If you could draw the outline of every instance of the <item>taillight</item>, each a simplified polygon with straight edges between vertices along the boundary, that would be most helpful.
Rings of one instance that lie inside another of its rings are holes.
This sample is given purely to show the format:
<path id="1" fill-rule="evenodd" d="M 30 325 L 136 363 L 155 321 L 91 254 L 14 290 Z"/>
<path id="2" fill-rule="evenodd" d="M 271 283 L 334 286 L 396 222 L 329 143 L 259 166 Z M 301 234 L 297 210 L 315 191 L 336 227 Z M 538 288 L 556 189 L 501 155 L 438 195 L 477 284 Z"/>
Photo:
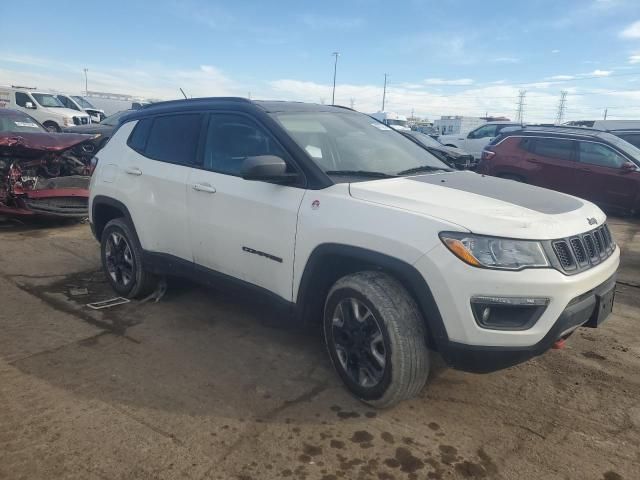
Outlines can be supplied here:
<path id="1" fill-rule="evenodd" d="M 496 154 L 495 152 L 490 150 L 484 149 L 482 152 L 481 158 L 483 161 L 492 159 Z"/>
<path id="2" fill-rule="evenodd" d="M 95 156 L 91 158 L 89 168 L 89 175 L 93 175 L 94 172 L 97 166 L 97 164 L 99 160 L 97 156 Z"/>

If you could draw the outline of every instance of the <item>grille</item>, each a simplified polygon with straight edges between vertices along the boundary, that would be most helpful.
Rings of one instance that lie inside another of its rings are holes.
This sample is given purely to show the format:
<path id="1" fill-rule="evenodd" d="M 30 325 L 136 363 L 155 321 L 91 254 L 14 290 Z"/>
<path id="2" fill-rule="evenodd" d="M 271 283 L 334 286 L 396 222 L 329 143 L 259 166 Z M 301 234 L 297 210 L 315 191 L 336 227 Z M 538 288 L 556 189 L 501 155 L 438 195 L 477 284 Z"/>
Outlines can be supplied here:
<path id="1" fill-rule="evenodd" d="M 74 125 L 81 125 L 88 124 L 88 118 L 86 117 L 79 117 L 75 116 L 74 115 L 73 120 Z"/>
<path id="2" fill-rule="evenodd" d="M 80 118 L 75 116 L 73 118 L 73 122 L 75 125 L 79 125 L 80 123 Z"/>
<path id="3" fill-rule="evenodd" d="M 562 269 L 567 272 L 580 271 L 590 268 L 609 257 L 616 247 L 607 225 L 606 224 L 580 236 L 557 240 L 552 242 L 552 247 L 558 261 Z"/>

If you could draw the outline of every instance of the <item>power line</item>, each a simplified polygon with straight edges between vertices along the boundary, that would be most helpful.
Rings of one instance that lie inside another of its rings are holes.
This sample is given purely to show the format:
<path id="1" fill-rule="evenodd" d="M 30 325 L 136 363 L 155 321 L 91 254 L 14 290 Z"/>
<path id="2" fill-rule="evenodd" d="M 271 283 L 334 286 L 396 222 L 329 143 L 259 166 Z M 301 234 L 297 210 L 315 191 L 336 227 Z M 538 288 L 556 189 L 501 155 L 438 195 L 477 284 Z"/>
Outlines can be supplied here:
<path id="1" fill-rule="evenodd" d="M 332 105 L 335 105 L 335 96 L 336 80 L 337 66 L 338 58 L 340 54 L 339 52 L 333 52 L 332 55 L 335 56 L 334 66 L 333 79 L 332 101 Z"/>
<path id="2" fill-rule="evenodd" d="M 388 75 L 386 72 L 384 75 L 384 83 L 383 92 L 382 103 L 382 107 L 381 111 L 385 112 L 385 103 L 386 97 L 387 81 Z"/>

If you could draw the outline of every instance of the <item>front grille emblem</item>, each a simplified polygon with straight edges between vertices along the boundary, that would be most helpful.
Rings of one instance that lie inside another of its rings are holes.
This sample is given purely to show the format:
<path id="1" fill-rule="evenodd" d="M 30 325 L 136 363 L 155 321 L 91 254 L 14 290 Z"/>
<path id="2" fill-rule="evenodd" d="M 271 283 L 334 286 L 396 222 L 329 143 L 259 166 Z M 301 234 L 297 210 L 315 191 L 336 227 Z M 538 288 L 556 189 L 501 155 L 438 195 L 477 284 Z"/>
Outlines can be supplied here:
<path id="1" fill-rule="evenodd" d="M 587 220 L 588 224 L 591 225 L 597 225 L 598 223 L 596 218 L 592 217 L 588 217 Z"/>

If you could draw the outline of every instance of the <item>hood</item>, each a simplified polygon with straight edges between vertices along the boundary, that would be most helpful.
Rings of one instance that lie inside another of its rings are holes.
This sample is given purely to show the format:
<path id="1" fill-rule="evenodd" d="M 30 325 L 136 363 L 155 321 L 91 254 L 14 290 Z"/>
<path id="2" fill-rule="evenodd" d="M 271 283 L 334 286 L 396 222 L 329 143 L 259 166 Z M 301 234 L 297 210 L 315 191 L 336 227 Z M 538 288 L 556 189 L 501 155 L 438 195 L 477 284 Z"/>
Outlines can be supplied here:
<path id="1" fill-rule="evenodd" d="M 30 132 L 5 132 L 0 134 L 0 155 L 8 155 L 27 158 L 39 156 L 46 152 L 51 152 L 60 153 L 86 141 L 91 140 L 95 136 L 89 135 L 62 133 Z"/>
<path id="2" fill-rule="evenodd" d="M 593 229 L 593 218 L 601 225 L 606 218 L 603 212 L 590 202 L 557 192 L 513 181 L 461 171 L 362 182 L 350 184 L 350 193 L 354 198 L 414 212 L 421 215 L 438 218 L 474 233 L 513 238 L 546 240 L 566 237 Z"/>
<path id="3" fill-rule="evenodd" d="M 464 156 L 470 156 L 470 154 L 464 150 L 456 147 L 450 147 L 442 145 L 442 147 L 438 147 L 439 150 L 454 158 L 458 158 Z M 431 148 L 436 149 L 436 146 Z"/>
<path id="4" fill-rule="evenodd" d="M 63 132 L 70 133 L 98 134 L 110 133 L 115 127 L 108 125 L 103 125 L 99 123 L 93 123 L 89 124 L 76 126 L 63 128 Z"/>
<path id="5" fill-rule="evenodd" d="M 60 116 L 71 117 L 75 116 L 78 117 L 89 117 L 89 115 L 84 111 L 72 110 L 74 109 L 59 107 L 43 107 L 39 106 L 39 108 L 42 108 L 49 112 L 60 115 Z"/>

